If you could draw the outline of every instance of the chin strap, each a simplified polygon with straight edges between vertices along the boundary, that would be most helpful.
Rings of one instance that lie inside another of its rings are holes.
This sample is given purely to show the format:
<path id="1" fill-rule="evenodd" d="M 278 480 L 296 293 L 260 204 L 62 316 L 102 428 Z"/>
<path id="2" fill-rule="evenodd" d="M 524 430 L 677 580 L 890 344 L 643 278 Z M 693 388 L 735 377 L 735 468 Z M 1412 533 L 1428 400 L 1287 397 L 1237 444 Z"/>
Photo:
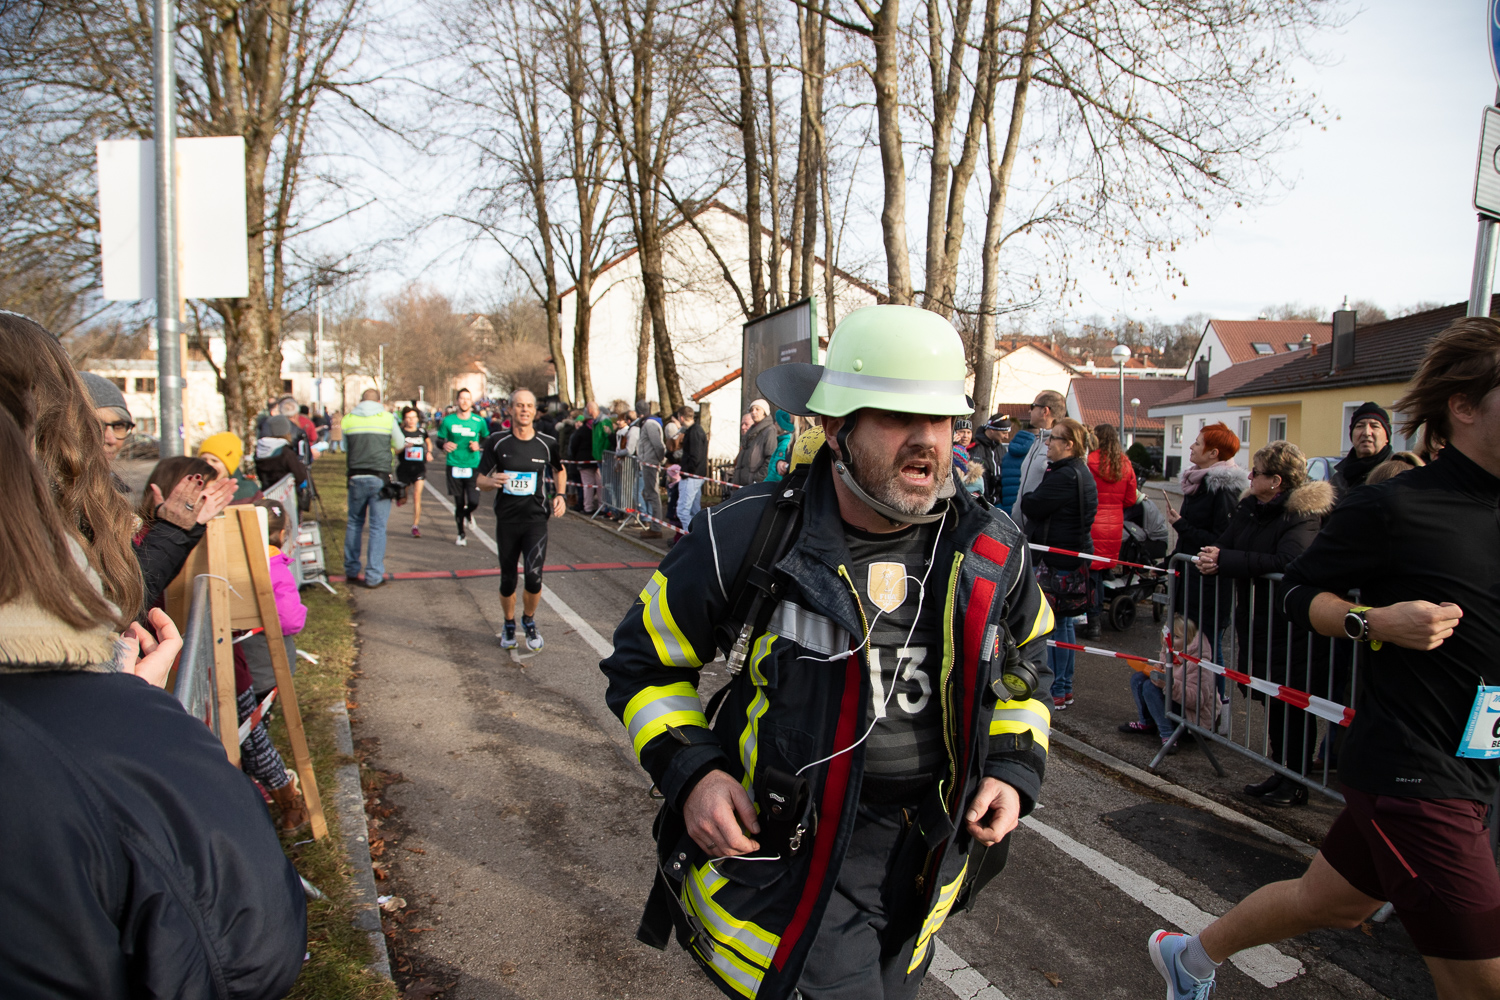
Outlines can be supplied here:
<path id="1" fill-rule="evenodd" d="M 944 501 L 956 495 L 956 488 L 951 475 L 940 485 L 932 511 L 925 514 L 909 514 L 898 510 L 872 497 L 857 484 L 851 470 L 841 461 L 835 460 L 834 469 L 846 487 L 862 502 L 890 521 L 897 523 L 914 524 L 926 524 L 935 522 L 943 518 L 947 505 Z"/>

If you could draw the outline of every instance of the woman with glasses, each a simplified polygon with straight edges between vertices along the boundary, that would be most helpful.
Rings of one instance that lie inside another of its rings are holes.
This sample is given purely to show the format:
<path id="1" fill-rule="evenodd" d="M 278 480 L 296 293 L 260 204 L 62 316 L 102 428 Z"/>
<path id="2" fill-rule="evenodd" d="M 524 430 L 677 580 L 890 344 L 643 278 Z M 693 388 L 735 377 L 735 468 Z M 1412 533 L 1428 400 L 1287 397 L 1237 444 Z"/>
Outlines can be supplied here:
<path id="1" fill-rule="evenodd" d="M 1065 418 L 1057 420 L 1046 433 L 1047 468 L 1036 488 L 1020 498 L 1019 505 L 1027 520 L 1031 542 L 1084 553 L 1092 553 L 1091 529 L 1098 509 L 1098 491 L 1084 459 L 1087 454 L 1088 431 L 1076 420 Z M 1075 652 L 1051 647 L 1047 652 L 1054 675 L 1052 691 L 1055 710 L 1064 710 L 1074 704 L 1073 683 Z M 1038 554 L 1040 563 L 1058 572 L 1083 569 L 1085 582 L 1089 573 L 1084 559 L 1049 552 Z M 1073 616 L 1059 612 L 1057 627 L 1049 638 L 1070 644 L 1077 638 Z M 1061 600 L 1049 593 L 1056 609 Z"/>
<path id="2" fill-rule="evenodd" d="M 1327 482 L 1308 480 L 1304 456 L 1296 445 L 1278 440 L 1257 452 L 1252 461 L 1249 493 L 1239 502 L 1228 527 L 1217 543 L 1200 550 L 1198 569 L 1207 576 L 1233 579 L 1236 592 L 1235 628 L 1239 670 L 1298 690 L 1311 692 L 1310 673 L 1326 678 L 1329 651 L 1325 640 L 1317 640 L 1309 651 L 1310 634 L 1291 627 L 1281 607 L 1282 587 L 1262 577 L 1281 572 L 1312 543 L 1334 503 L 1334 488 Z M 1273 698 L 1267 704 L 1267 735 L 1271 758 L 1296 772 L 1307 773 L 1305 754 L 1311 717 Z M 1245 787 L 1245 793 L 1272 805 L 1294 805 L 1306 802 L 1306 787 L 1274 773 L 1263 782 Z"/>

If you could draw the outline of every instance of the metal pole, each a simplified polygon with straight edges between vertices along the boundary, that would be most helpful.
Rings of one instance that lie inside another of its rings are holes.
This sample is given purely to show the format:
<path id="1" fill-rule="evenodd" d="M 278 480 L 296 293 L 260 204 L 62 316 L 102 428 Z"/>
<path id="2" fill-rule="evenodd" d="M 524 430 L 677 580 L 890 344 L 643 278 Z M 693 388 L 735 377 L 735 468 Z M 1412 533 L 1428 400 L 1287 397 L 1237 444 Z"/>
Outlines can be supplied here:
<path id="1" fill-rule="evenodd" d="M 1119 378 L 1119 423 L 1117 425 L 1123 435 L 1124 423 L 1124 406 L 1123 369 L 1123 359 L 1117 363 Z"/>
<path id="2" fill-rule="evenodd" d="M 380 394 L 382 404 L 385 399 L 385 382 L 383 357 L 385 344 L 379 344 L 379 374 L 378 383 Z"/>
<path id="3" fill-rule="evenodd" d="M 1480 215 L 1479 220 L 1467 316 L 1489 316 L 1498 237 L 1500 233 L 1500 227 L 1495 220 Z"/>
<path id="4" fill-rule="evenodd" d="M 316 287 L 317 315 L 317 326 L 315 344 L 315 368 L 316 372 L 315 383 L 316 408 L 321 413 L 322 408 L 321 389 L 323 378 L 323 321 L 322 298 L 322 286 L 320 282 Z"/>
<path id="5" fill-rule="evenodd" d="M 184 385 L 179 337 L 178 312 L 175 125 L 174 10 L 172 0 L 154 0 L 153 62 L 153 85 L 154 89 L 156 280 L 160 455 L 164 457 L 184 455 L 182 390 Z"/>

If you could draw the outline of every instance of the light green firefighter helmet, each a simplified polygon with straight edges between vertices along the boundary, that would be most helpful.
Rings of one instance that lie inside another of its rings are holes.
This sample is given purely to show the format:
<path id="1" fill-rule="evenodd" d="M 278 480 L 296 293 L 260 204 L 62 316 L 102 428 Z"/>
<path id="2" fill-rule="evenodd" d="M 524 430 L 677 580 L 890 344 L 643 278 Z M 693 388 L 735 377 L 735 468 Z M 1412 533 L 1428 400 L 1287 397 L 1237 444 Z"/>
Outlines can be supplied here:
<path id="1" fill-rule="evenodd" d="M 762 371 L 756 382 L 761 392 L 776 406 L 793 414 L 842 417 L 865 407 L 901 412 L 959 416 L 973 413 L 973 403 L 965 393 L 966 363 L 962 339 L 950 322 L 929 310 L 900 305 L 880 305 L 861 308 L 847 315 L 833 332 L 824 366 L 790 362 Z"/>

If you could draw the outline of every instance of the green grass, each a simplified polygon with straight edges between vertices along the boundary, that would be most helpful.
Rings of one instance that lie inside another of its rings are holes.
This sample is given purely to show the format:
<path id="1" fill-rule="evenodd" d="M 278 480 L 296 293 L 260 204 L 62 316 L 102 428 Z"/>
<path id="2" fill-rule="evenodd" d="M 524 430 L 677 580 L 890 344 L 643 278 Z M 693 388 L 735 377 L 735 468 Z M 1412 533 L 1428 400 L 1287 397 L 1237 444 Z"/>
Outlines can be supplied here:
<path id="1" fill-rule="evenodd" d="M 288 850 L 299 872 L 322 891 L 326 898 L 308 903 L 310 958 L 289 997 L 303 1000 L 393 1000 L 399 995 L 394 985 L 365 970 L 372 957 L 367 935 L 352 925 L 354 890 L 349 859 L 345 856 L 340 831 L 342 823 L 364 823 L 364 816 L 342 817 L 335 813 L 336 767 L 351 762 L 337 750 L 330 707 L 347 698 L 349 679 L 354 673 L 357 650 L 347 587 L 336 583 L 337 595 L 318 585 L 301 591 L 309 615 L 304 629 L 297 637 L 297 646 L 319 658 L 317 665 L 301 659 L 296 674 L 297 695 L 329 830 L 328 838 L 291 847 L 291 840 L 311 836 L 304 830 L 288 840 Z M 315 463 L 312 470 L 328 516 L 322 520 L 326 565 L 336 573 L 342 568 L 342 539 L 347 506 L 343 455 L 326 455 Z M 277 713 L 271 732 L 288 763 L 292 760 L 281 713 Z"/>

